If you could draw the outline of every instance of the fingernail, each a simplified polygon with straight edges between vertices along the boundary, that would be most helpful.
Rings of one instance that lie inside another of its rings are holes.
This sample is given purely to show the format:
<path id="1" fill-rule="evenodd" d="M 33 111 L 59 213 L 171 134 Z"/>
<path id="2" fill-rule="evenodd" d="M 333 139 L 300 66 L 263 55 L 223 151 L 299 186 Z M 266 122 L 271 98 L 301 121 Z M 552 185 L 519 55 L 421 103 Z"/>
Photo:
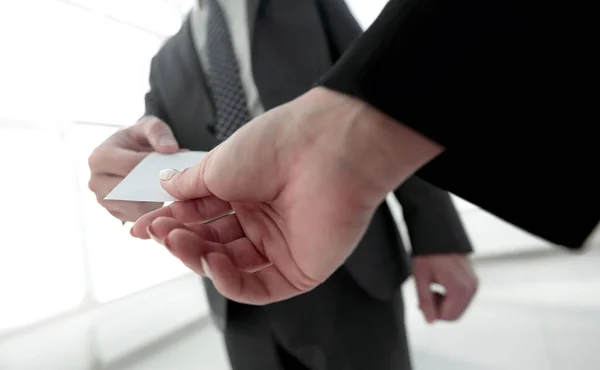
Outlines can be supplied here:
<path id="1" fill-rule="evenodd" d="M 206 260 L 204 257 L 201 257 L 201 264 L 204 272 L 207 277 L 212 280 L 212 275 L 210 271 L 210 269 Z"/>
<path id="2" fill-rule="evenodd" d="M 177 144 L 177 142 L 171 137 L 167 135 L 163 135 L 165 136 L 160 137 L 158 141 L 158 144 L 161 146 L 176 146 Z"/>
<path id="3" fill-rule="evenodd" d="M 164 169 L 166 170 L 161 170 L 159 175 L 161 180 L 166 181 L 170 180 L 173 176 L 179 172 L 178 170 L 172 169 Z"/>
<path id="4" fill-rule="evenodd" d="M 131 227 L 129 232 L 131 236 L 135 237 L 136 235 L 134 233 L 134 227 Z"/>
<path id="5" fill-rule="evenodd" d="M 160 243 L 160 242 L 157 238 L 153 233 L 151 226 L 150 224 L 146 229 L 147 234 L 155 241 Z"/>

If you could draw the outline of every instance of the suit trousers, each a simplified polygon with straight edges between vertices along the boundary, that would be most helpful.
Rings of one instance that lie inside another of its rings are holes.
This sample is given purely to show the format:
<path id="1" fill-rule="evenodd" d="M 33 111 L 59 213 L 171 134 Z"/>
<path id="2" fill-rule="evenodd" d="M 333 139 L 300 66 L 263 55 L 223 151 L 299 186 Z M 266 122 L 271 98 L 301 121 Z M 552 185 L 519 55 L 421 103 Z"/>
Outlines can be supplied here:
<path id="1" fill-rule="evenodd" d="M 411 370 L 411 364 L 404 321 L 404 309 L 401 290 L 390 300 L 384 301 L 374 298 L 357 285 L 349 274 L 342 267 L 323 284 L 306 294 L 281 302 L 265 306 L 252 306 L 229 302 L 225 335 L 225 340 L 232 370 L 362 370 L 367 369 L 390 370 Z"/>

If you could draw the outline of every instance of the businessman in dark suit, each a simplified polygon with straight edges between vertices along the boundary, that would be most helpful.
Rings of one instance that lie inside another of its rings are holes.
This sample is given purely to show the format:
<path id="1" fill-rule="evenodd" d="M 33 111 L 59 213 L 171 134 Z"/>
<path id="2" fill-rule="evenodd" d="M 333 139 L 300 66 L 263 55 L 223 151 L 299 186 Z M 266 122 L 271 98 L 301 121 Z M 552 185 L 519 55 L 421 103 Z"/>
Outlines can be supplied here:
<path id="1" fill-rule="evenodd" d="M 166 43 L 152 61 L 150 81 L 151 89 L 146 98 L 146 116 L 131 128 L 117 133 L 98 148 L 90 158 L 92 173 L 90 187 L 97 193 L 100 203 L 121 220 L 132 220 L 161 205 L 104 201 L 103 197 L 148 151 L 173 152 L 181 148 L 210 151 L 246 121 L 236 122 L 235 117 L 249 117 L 293 99 L 309 89 L 362 31 L 342 0 L 302 1 L 291 0 L 232 2 L 204 0 L 195 7 L 179 32 Z M 231 363 L 234 369 L 297 369 L 334 370 L 376 368 L 381 369 L 410 369 L 410 361 L 403 317 L 403 305 L 399 286 L 410 275 L 409 260 L 387 205 L 383 204 L 377 209 L 360 245 L 344 265 L 323 284 L 305 295 L 262 307 L 246 305 L 226 300 L 207 279 L 205 283 L 213 318 L 224 333 Z M 412 245 L 413 266 L 423 312 L 428 321 L 456 319 L 461 315 L 475 292 L 477 281 L 465 256 L 472 249 L 448 194 L 417 178 L 412 178 L 394 192 L 402 206 Z M 445 284 L 449 297 L 440 304 L 428 285 L 434 282 Z M 160 228 L 151 230 L 154 238 L 166 244 Z M 127 149 L 129 157 L 115 158 L 116 149 Z M 223 22 L 229 25 L 230 41 L 224 38 Z M 230 222 L 233 218 L 227 217 L 216 222 Z M 229 75 L 232 71 L 239 76 L 237 80 Z M 241 99 L 242 107 L 234 105 Z"/>

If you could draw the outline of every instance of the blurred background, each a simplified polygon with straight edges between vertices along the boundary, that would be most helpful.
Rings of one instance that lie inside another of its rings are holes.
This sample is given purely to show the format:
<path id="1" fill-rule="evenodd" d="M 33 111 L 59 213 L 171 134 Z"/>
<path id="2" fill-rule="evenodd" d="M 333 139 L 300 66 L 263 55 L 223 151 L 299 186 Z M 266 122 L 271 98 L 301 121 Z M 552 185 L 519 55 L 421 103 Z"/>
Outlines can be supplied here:
<path id="1" fill-rule="evenodd" d="M 0 2 L 0 157 L 2 202 L 0 252 L 0 370 L 74 369 L 81 370 L 120 369 L 229 369 L 219 334 L 207 318 L 208 310 L 200 280 L 157 244 L 135 240 L 129 236 L 129 225 L 122 225 L 97 204 L 94 196 L 87 188 L 89 173 L 87 159 L 93 148 L 120 127 L 132 124 L 143 114 L 143 97 L 148 88 L 149 61 L 167 37 L 176 32 L 194 0 L 4 0 Z M 570 254 L 501 221 L 473 205 L 455 197 L 456 204 L 476 249 L 473 257 L 482 287 L 469 313 L 457 324 L 426 325 L 419 312 L 412 282 L 405 283 L 408 330 L 416 370 L 450 369 L 517 369 L 585 370 L 600 368 L 600 238 L 596 234 L 594 246 L 583 256 Z M 368 26 L 384 6 L 385 0 L 347 0 L 362 26 Z"/>

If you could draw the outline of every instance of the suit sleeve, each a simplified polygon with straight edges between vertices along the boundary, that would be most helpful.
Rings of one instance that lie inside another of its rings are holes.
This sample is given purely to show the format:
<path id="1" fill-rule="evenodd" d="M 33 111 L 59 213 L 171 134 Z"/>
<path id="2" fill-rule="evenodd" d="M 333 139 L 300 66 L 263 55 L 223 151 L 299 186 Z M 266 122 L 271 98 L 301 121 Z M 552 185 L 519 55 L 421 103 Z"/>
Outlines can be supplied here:
<path id="1" fill-rule="evenodd" d="M 148 91 L 145 96 L 145 116 L 155 116 L 167 123 L 169 122 L 164 105 L 160 96 L 160 92 L 158 91 L 157 72 L 157 60 L 155 56 L 151 63 L 149 81 L 150 87 Z"/>
<path id="2" fill-rule="evenodd" d="M 447 253 L 461 253 L 466 254 L 472 252 L 471 244 L 452 201 L 448 193 L 416 177 L 411 177 L 394 192 L 402 207 L 405 221 L 411 241 L 413 255 L 423 255 Z"/>
<path id="3" fill-rule="evenodd" d="M 420 170 L 417 175 L 428 182 L 449 191 L 530 232 L 557 244 L 579 248 L 600 220 L 600 183 L 597 176 L 598 154 L 596 127 L 597 105 L 592 96 L 599 83 L 596 69 L 600 62 L 593 46 L 598 24 L 591 18 L 593 2 L 578 0 L 524 1 L 434 0 L 391 0 L 378 19 L 321 80 L 320 85 L 362 99 L 374 107 L 444 146 L 445 152 Z"/>

